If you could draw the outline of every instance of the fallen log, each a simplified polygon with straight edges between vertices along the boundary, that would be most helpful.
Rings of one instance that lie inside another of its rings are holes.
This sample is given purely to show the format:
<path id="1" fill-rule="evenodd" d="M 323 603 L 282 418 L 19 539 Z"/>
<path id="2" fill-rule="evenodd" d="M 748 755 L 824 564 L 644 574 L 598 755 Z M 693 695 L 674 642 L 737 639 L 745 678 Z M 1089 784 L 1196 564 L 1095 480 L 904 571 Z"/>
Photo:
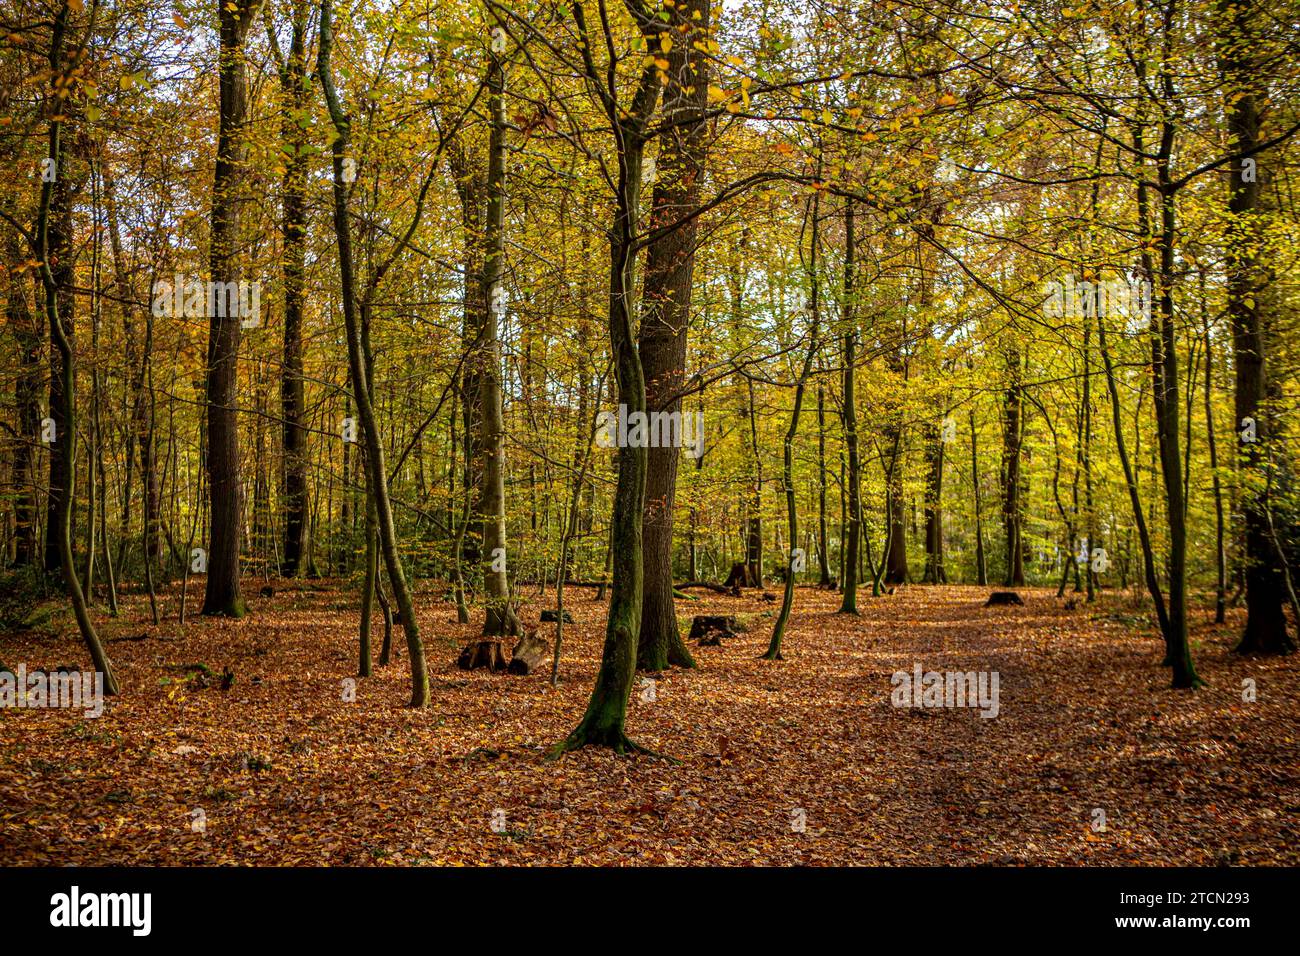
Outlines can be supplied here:
<path id="1" fill-rule="evenodd" d="M 725 595 L 738 596 L 740 592 L 738 587 L 734 586 L 726 586 L 712 582 L 702 581 L 691 581 L 676 585 L 676 590 L 682 591 L 692 588 L 704 588 Z"/>

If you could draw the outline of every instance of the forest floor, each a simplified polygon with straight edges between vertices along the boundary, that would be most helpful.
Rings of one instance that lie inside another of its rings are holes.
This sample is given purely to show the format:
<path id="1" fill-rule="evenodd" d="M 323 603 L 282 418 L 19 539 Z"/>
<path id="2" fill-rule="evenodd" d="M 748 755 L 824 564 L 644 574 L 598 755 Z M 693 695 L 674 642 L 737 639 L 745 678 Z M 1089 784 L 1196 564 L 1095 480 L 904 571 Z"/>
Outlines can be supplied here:
<path id="1" fill-rule="evenodd" d="M 473 634 L 430 583 L 417 599 L 431 672 L 431 705 L 411 711 L 404 645 L 399 660 L 357 684 L 354 702 L 340 691 L 356 667 L 356 591 L 345 583 L 313 582 L 309 591 L 287 583 L 240 622 L 192 618 L 182 634 L 175 622 L 178 591 L 163 592 L 164 625 L 149 626 L 147 600 L 132 594 L 117 620 L 100 619 L 125 690 L 96 720 L 70 710 L 0 709 L 0 864 L 401 864 L 1065 864 L 1300 864 L 1300 659 L 1242 659 L 1230 654 L 1242 612 L 1217 628 L 1203 606 L 1193 613 L 1195 662 L 1209 686 L 1194 693 L 1170 690 L 1159 647 L 1134 598 L 1114 593 L 1068 611 L 1049 589 L 1022 589 L 1026 607 L 982 607 L 989 588 L 910 586 L 884 598 L 861 597 L 861 617 L 837 616 L 838 596 L 800 587 L 781 662 L 762 661 L 775 609 L 757 593 L 677 602 L 685 626 L 695 613 L 736 614 L 750 631 L 717 647 L 692 647 L 698 670 L 669 672 L 631 696 L 629 736 L 681 763 L 587 749 L 548 763 L 543 753 L 576 725 L 590 692 L 603 638 L 604 607 L 588 589 L 565 593 L 577 625 L 566 627 L 562 681 L 457 670 L 456 649 Z M 891 706 L 891 673 L 923 670 L 999 672 L 999 713 L 989 720 L 973 709 L 912 709 Z M 48 630 L 0 635 L 0 661 L 32 668 L 77 664 L 85 657 L 70 618 L 58 616 Z M 233 687 L 187 679 L 181 667 L 198 662 L 235 673 Z M 532 623 L 546 604 L 533 589 L 521 615 Z M 1255 680 L 1256 701 L 1242 701 L 1245 678 Z M 191 581 L 190 609 L 201 604 L 200 583 Z"/>

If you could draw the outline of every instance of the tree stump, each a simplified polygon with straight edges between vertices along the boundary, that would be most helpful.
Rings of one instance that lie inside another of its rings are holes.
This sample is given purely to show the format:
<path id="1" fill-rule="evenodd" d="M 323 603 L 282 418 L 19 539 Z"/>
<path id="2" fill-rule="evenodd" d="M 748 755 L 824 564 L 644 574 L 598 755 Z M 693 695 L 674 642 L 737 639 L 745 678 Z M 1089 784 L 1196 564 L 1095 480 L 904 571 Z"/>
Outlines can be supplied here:
<path id="1" fill-rule="evenodd" d="M 540 669 L 549 657 L 551 646 L 549 642 L 537 636 L 536 631 L 532 629 L 513 647 L 512 658 L 508 666 L 508 672 L 512 674 L 528 675 Z"/>
<path id="2" fill-rule="evenodd" d="M 733 564 L 724 585 L 733 595 L 739 595 L 741 587 L 763 587 L 763 581 L 755 575 L 751 566 L 743 562 Z"/>
<path id="3" fill-rule="evenodd" d="M 541 611 L 540 621 L 544 623 L 556 623 L 559 617 L 558 612 L 553 609 L 545 609 Z M 572 624 L 575 622 L 567 609 L 563 613 L 563 622 L 566 624 Z"/>
<path id="4" fill-rule="evenodd" d="M 1015 591 L 996 591 L 991 593 L 984 607 L 1003 605 L 1009 605 L 1024 606 L 1024 601 Z"/>
<path id="5" fill-rule="evenodd" d="M 689 635 L 689 640 L 698 640 L 700 646 L 720 646 L 724 637 L 736 637 L 739 631 L 734 617 L 718 615 L 698 615 L 693 618 L 692 626 Z"/>
<path id="6" fill-rule="evenodd" d="M 502 648 L 500 639 L 483 639 L 469 643 L 460 653 L 457 662 L 459 668 L 466 670 L 485 668 L 495 673 L 506 671 L 508 667 Z"/>

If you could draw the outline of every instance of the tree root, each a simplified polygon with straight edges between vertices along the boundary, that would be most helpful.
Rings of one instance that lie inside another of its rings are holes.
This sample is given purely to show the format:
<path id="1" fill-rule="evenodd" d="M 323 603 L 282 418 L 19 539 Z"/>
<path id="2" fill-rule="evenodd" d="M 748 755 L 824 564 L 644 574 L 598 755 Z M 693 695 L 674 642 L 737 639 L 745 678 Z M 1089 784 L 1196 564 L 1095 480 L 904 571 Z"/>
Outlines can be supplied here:
<path id="1" fill-rule="evenodd" d="M 581 749 L 587 746 L 606 746 L 621 756 L 633 754 L 640 754 L 664 760 L 675 765 L 680 765 L 681 761 L 668 755 L 662 754 L 635 742 L 621 732 L 595 737 L 580 728 L 562 741 L 553 746 L 543 758 L 547 761 L 553 761 L 567 753 Z"/>

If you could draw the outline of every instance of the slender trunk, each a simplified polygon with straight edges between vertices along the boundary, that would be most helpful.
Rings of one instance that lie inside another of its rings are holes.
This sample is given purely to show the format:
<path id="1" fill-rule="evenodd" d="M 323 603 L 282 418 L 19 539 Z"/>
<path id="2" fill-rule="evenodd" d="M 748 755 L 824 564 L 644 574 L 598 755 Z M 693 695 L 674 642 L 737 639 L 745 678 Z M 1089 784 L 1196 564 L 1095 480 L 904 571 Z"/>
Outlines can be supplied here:
<path id="1" fill-rule="evenodd" d="M 474 354 L 481 402 L 480 447 L 483 457 L 482 537 L 483 547 L 482 561 L 487 602 L 483 636 L 517 635 L 519 628 L 511 602 L 506 551 L 503 402 L 500 378 L 499 326 L 505 297 L 502 282 L 504 263 L 505 159 L 504 64 L 501 54 L 491 51 L 488 72 L 490 131 L 486 229 L 481 291 L 485 305 L 485 319 Z"/>
<path id="2" fill-rule="evenodd" d="M 862 514 L 855 387 L 856 371 L 856 355 L 855 350 L 857 334 L 853 304 L 856 257 L 853 200 L 846 200 L 845 213 L 844 311 L 845 329 L 843 336 L 843 425 L 847 458 L 847 498 L 848 516 L 847 539 L 841 565 L 842 604 L 837 613 L 858 614 L 856 601 L 860 542 L 862 531 Z"/>
<path id="3" fill-rule="evenodd" d="M 793 443 L 796 435 L 807 382 L 811 374 L 819 345 L 820 309 L 816 271 L 819 236 L 819 221 L 820 205 L 819 196 L 814 196 L 811 206 L 812 234 L 808 271 L 811 282 L 809 306 L 810 319 L 808 348 L 796 387 L 790 422 L 783 441 L 783 486 L 786 504 L 789 554 L 786 560 L 785 577 L 781 608 L 774 626 L 767 651 L 760 657 L 769 660 L 782 660 L 781 646 L 787 624 L 792 610 L 796 572 L 793 550 L 798 540 L 798 526 L 795 488 L 793 474 Z M 848 292 L 852 292 L 852 284 L 846 275 Z"/>
<path id="4" fill-rule="evenodd" d="M 969 415 L 971 434 L 971 467 L 975 528 L 976 568 L 978 585 L 984 586 L 988 584 L 987 565 L 982 524 L 981 482 L 978 458 L 978 435 L 974 408 L 970 408 Z"/>
<path id="5" fill-rule="evenodd" d="M 330 63 L 332 48 L 332 0 L 322 0 L 319 34 L 318 73 L 337 137 L 332 142 L 334 224 L 338 248 L 342 303 L 353 389 L 366 447 L 365 463 L 375 509 L 383 558 L 399 609 L 407 638 L 412 684 L 411 707 L 423 707 L 428 701 L 428 679 L 423 649 L 412 600 L 398 551 L 387 482 L 385 459 L 370 395 L 370 382 L 365 365 L 362 339 L 357 314 L 352 246 L 344 176 L 344 162 L 349 143 L 350 123 L 344 114 L 335 92 Z"/>
<path id="6" fill-rule="evenodd" d="M 48 485 L 44 566 L 49 575 L 61 569 L 61 537 L 66 515 L 69 529 L 74 520 L 71 490 L 76 464 L 71 452 L 69 407 L 76 399 L 65 391 L 66 377 L 62 370 L 63 355 L 57 339 L 52 330 L 48 400 L 49 416 L 53 423 L 55 439 L 48 443 Z M 70 339 L 74 336 L 75 298 L 75 255 L 72 220 L 72 166 L 67 148 L 61 145 L 62 152 L 57 158 L 47 214 L 47 228 L 49 267 L 58 290 L 57 315 L 60 336 Z"/>
<path id="7" fill-rule="evenodd" d="M 1153 603 L 1162 637 L 1167 633 L 1169 625 L 1165 602 L 1156 572 L 1153 548 L 1137 483 L 1127 447 L 1119 393 L 1112 359 L 1107 344 L 1105 324 L 1102 317 L 1098 317 L 1098 344 L 1103 363 L 1111 405 L 1116 447 L 1123 471 L 1142 553 L 1144 580 Z"/>
<path id="8" fill-rule="evenodd" d="M 1004 585 L 1008 587 L 1025 585 L 1021 532 L 1022 528 L 1021 480 L 1021 451 L 1023 439 L 1023 407 L 1022 386 L 1023 360 L 1020 350 L 1013 346 L 1007 352 L 1009 379 L 1004 395 L 1003 414 L 1003 433 L 1004 437 L 1002 465 L 1003 499 L 1003 516 L 1006 545 L 1006 564 Z"/>
<path id="9" fill-rule="evenodd" d="M 1201 302 L 1205 366 L 1204 385 L 1204 409 L 1206 424 L 1208 452 L 1216 519 L 1215 534 L 1216 599 L 1215 604 L 1215 624 L 1223 624 L 1226 619 L 1226 593 L 1227 585 L 1225 516 L 1213 408 L 1213 353 L 1207 302 L 1204 287 L 1205 274 L 1203 270 L 1200 274 L 1201 282 Z"/>
<path id="10" fill-rule="evenodd" d="M 13 451 L 11 484 L 15 498 L 14 508 L 15 532 L 14 564 L 19 567 L 31 567 L 38 559 L 38 513 L 36 449 L 41 434 L 40 391 L 44 374 L 41 368 L 45 337 L 38 313 L 33 310 L 29 301 L 25 272 L 17 266 L 28 258 L 22 249 L 20 233 L 15 229 L 6 232 L 6 326 L 14 337 L 19 355 L 19 366 L 15 389 L 19 432 L 12 442 Z M 3 200 L 5 210 L 11 214 L 16 213 L 16 205 L 9 196 Z"/>
<path id="11" fill-rule="evenodd" d="M 943 525 L 942 496 L 945 447 L 940 427 L 932 425 L 926 431 L 926 448 L 927 480 L 924 507 L 926 562 L 924 580 L 929 583 L 938 584 L 947 583 L 943 551 Z"/>
<path id="12" fill-rule="evenodd" d="M 35 233 L 36 251 L 44 296 L 45 313 L 59 361 L 51 363 L 51 375 L 60 377 L 62 394 L 66 399 L 67 429 L 56 438 L 64 448 L 70 468 L 75 465 L 76 424 L 75 357 L 71 335 L 62 322 L 59 284 L 51 265 L 51 257 L 55 249 L 50 236 L 50 219 L 54 183 L 46 179 L 42 186 Z M 77 576 L 72 549 L 71 507 L 61 509 L 56 541 L 64 580 L 79 628 L 97 671 L 103 675 L 104 694 L 114 695 L 120 691 L 111 664 L 91 619 Z M 61 105 L 54 106 L 61 81 L 67 80 L 62 54 L 69 9 L 67 0 L 63 1 L 54 20 L 49 58 L 51 77 L 51 95 L 47 105 L 51 112 L 48 136 L 48 156 L 54 164 L 56 180 L 66 175 L 61 137 Z M 72 474 L 70 469 L 65 489 L 72 492 Z M 70 304 L 72 295 L 65 293 Z"/>
<path id="13" fill-rule="evenodd" d="M 819 379 L 817 392 L 818 440 L 818 539 L 819 587 L 829 588 L 834 585 L 830 572 L 830 564 L 828 548 L 827 499 L 827 473 L 825 457 L 826 433 L 824 386 Z"/>

